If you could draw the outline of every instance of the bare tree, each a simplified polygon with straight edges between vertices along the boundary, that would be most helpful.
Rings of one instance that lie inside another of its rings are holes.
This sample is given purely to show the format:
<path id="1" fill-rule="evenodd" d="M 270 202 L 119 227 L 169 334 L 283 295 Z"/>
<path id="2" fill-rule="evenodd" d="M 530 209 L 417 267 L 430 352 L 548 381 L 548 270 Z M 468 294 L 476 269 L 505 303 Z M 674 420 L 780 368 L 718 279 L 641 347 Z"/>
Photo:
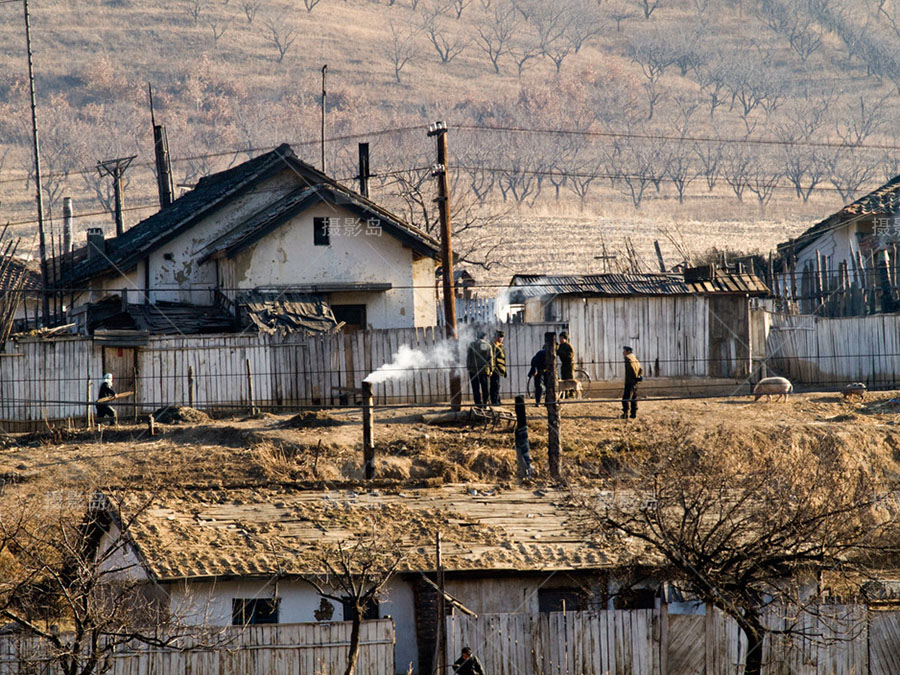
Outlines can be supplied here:
<path id="1" fill-rule="evenodd" d="M 308 13 L 311 13 L 315 6 L 319 4 L 322 0 L 302 0 L 303 4 L 306 9 Z"/>
<path id="2" fill-rule="evenodd" d="M 720 166 L 723 154 L 723 146 L 719 143 L 696 143 L 693 148 L 693 152 L 698 159 L 703 170 L 702 172 L 709 192 L 712 192 L 715 187 L 720 176 Z"/>
<path id="3" fill-rule="evenodd" d="M 667 43 L 660 34 L 652 35 L 642 34 L 631 41 L 629 45 L 628 54 L 633 62 L 638 63 L 646 81 L 643 84 L 649 107 L 648 121 L 653 118 L 655 107 L 662 96 L 662 92 L 659 86 L 659 81 L 665 71 L 673 62 L 672 52 Z"/>
<path id="4" fill-rule="evenodd" d="M 799 447 L 791 437 L 762 445 L 697 436 L 687 428 L 643 448 L 642 461 L 623 456 L 624 466 L 608 480 L 609 489 L 599 494 L 580 494 L 575 498 L 582 516 L 581 527 L 584 534 L 633 556 L 634 563 L 651 558 L 660 560 L 668 580 L 690 597 L 718 608 L 737 622 L 748 642 L 743 673 L 760 675 L 763 664 L 763 640 L 771 630 L 762 617 L 768 607 L 788 603 L 797 613 L 820 601 L 826 590 L 818 574 L 829 574 L 836 582 L 865 570 L 873 556 L 884 556 L 895 549 L 897 511 L 879 498 L 896 488 L 863 460 L 839 450 L 819 451 L 840 441 L 829 439 Z"/>
<path id="5" fill-rule="evenodd" d="M 694 168 L 690 153 L 684 145 L 675 143 L 674 147 L 669 148 L 665 157 L 665 174 L 670 180 L 675 188 L 678 195 L 679 203 L 683 203 L 686 189 L 701 174 Z"/>
<path id="6" fill-rule="evenodd" d="M 768 166 L 764 159 L 757 155 L 748 167 L 746 189 L 756 196 L 760 207 L 761 213 L 765 213 L 765 208 L 778 185 L 782 174 L 774 170 Z"/>
<path id="7" fill-rule="evenodd" d="M 862 185 L 870 181 L 876 175 L 877 165 L 866 153 L 859 152 L 856 148 L 848 146 L 840 146 L 826 159 L 829 180 L 845 202 L 852 201 Z"/>
<path id="8" fill-rule="evenodd" d="M 740 147 L 732 146 L 729 150 L 725 152 L 722 163 L 722 176 L 725 181 L 732 189 L 739 201 L 743 202 L 743 195 L 749 180 L 748 172 L 752 159 L 744 147 Z"/>
<path id="9" fill-rule="evenodd" d="M 390 61 L 393 67 L 394 75 L 397 82 L 401 83 L 401 73 L 411 59 L 415 56 L 416 48 L 414 41 L 415 33 L 411 28 L 404 31 L 399 30 L 392 21 L 389 26 L 390 30 L 390 39 L 384 42 L 382 48 L 382 52 Z"/>
<path id="10" fill-rule="evenodd" d="M 358 660 L 360 641 L 360 627 L 366 611 L 372 603 L 376 602 L 398 567 L 405 558 L 405 554 L 390 540 L 377 540 L 374 533 L 370 536 L 358 535 L 353 542 L 340 542 L 321 551 L 318 560 L 321 571 L 317 574 L 301 575 L 321 596 L 335 601 L 351 608 L 352 628 L 346 668 L 343 675 L 353 675 Z"/>
<path id="11" fill-rule="evenodd" d="M 66 675 L 89 675 L 105 673 L 112 668 L 112 656 L 126 643 L 166 648 L 186 632 L 172 619 L 164 602 L 153 597 L 146 582 L 132 572 L 127 554 L 129 534 L 137 516 L 148 507 L 144 503 L 128 513 L 120 504 L 111 505 L 105 495 L 93 496 L 85 518 L 85 502 L 62 497 L 58 503 L 26 501 L 0 514 L 0 552 L 14 563 L 7 568 L 0 586 L 0 616 L 47 646 L 35 653 L 44 668 L 50 662 Z M 53 625 L 65 625 L 66 632 L 55 631 Z M 120 515 L 118 522 L 111 520 L 112 511 Z"/>
<path id="12" fill-rule="evenodd" d="M 465 8 L 471 4 L 472 0 L 452 0 L 452 6 L 455 12 L 457 20 L 461 18 L 461 15 Z"/>
<path id="13" fill-rule="evenodd" d="M 219 40 L 226 32 L 231 22 L 231 18 L 218 16 L 207 16 L 205 19 L 205 23 L 210 27 L 214 40 L 214 44 L 217 45 Z"/>
<path id="14" fill-rule="evenodd" d="M 509 51 L 509 43 L 516 31 L 516 9 L 510 4 L 501 4 L 503 0 L 495 0 L 493 16 L 493 20 L 479 24 L 476 28 L 477 35 L 476 42 L 488 56 L 496 73 L 500 73 L 499 59 Z"/>
<path id="15" fill-rule="evenodd" d="M 210 4 L 209 0 L 190 0 L 187 10 L 192 19 L 195 24 L 199 22 L 201 16 L 206 10 Z"/>
<path id="16" fill-rule="evenodd" d="M 629 4 L 630 4 L 638 8 L 642 13 L 645 19 L 649 19 L 653 13 L 660 5 L 661 0 L 629 0 Z"/>
<path id="17" fill-rule="evenodd" d="M 447 64 L 460 54 L 470 45 L 470 41 L 465 35 L 443 23 L 440 11 L 440 4 L 426 14 L 423 23 L 424 30 L 438 54 L 443 64 Z"/>
<path id="18" fill-rule="evenodd" d="M 252 24 L 258 12 L 262 2 L 262 0 L 241 0 L 241 7 L 247 19 L 248 24 Z"/>
<path id="19" fill-rule="evenodd" d="M 263 23 L 266 29 L 265 34 L 269 41 L 276 49 L 278 53 L 278 57 L 277 61 L 281 63 L 285 56 L 299 36 L 299 30 L 293 22 L 293 14 L 288 10 L 283 10 L 272 16 L 266 18 Z"/>

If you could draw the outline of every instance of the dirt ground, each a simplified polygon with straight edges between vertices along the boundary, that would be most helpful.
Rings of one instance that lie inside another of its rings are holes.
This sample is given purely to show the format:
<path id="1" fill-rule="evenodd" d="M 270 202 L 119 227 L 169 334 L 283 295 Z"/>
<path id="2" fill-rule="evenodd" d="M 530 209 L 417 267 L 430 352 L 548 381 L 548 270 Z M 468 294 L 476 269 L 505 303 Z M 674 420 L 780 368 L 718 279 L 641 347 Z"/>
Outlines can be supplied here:
<path id="1" fill-rule="evenodd" d="M 360 410 L 348 408 L 280 415 L 265 413 L 257 416 L 213 420 L 196 411 L 184 411 L 150 437 L 145 424 L 72 431 L 59 430 L 0 437 L 0 480 L 41 491 L 98 487 L 210 486 L 243 487 L 276 482 L 293 482 L 301 486 L 346 485 L 362 480 L 362 438 Z M 843 402 L 837 394 L 798 394 L 786 402 L 753 402 L 751 397 L 641 401 L 638 419 L 620 420 L 618 401 L 564 401 L 561 411 L 562 463 L 564 475 L 571 483 L 596 484 L 637 461 L 645 452 L 657 452 L 674 443 L 692 443 L 726 449 L 760 443 L 793 446 L 800 444 L 833 448 L 859 457 L 890 474 L 900 474 L 900 406 L 892 403 L 899 392 L 874 392 L 863 402 Z M 422 415 L 446 410 L 438 407 L 376 408 L 376 484 L 408 486 L 463 482 L 514 484 L 517 479 L 512 427 L 493 429 L 467 425 L 433 426 L 423 423 Z M 546 410 L 529 405 L 529 429 L 537 484 L 548 482 Z"/>

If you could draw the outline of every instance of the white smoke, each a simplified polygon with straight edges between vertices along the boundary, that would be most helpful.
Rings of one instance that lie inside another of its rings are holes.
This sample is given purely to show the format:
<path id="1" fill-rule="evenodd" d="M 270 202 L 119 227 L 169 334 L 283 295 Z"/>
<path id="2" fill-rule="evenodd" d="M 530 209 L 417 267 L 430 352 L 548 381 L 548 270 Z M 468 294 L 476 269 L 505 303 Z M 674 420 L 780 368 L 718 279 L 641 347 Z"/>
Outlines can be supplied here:
<path id="1" fill-rule="evenodd" d="M 442 371 L 452 368 L 460 369 L 464 365 L 461 361 L 461 355 L 465 354 L 468 344 L 476 337 L 474 328 L 467 325 L 461 325 L 458 331 L 459 341 L 447 339 L 437 343 L 433 346 L 425 349 L 414 348 L 406 344 L 401 345 L 392 356 L 392 361 L 381 366 L 367 376 L 364 381 L 374 384 L 378 384 L 390 380 L 399 380 L 410 378 L 418 371 L 428 369 L 437 369 Z"/>

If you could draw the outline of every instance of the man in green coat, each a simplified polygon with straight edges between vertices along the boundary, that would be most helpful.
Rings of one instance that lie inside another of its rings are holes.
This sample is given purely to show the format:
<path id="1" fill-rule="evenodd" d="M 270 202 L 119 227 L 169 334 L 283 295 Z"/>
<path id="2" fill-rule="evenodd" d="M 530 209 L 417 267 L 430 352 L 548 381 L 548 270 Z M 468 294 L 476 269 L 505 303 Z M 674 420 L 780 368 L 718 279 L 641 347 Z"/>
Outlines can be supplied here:
<path id="1" fill-rule="evenodd" d="M 500 405 L 500 385 L 501 377 L 506 377 L 507 374 L 505 349 L 504 344 L 505 331 L 497 330 L 493 344 L 493 369 L 490 378 L 490 397 L 491 405 Z"/>

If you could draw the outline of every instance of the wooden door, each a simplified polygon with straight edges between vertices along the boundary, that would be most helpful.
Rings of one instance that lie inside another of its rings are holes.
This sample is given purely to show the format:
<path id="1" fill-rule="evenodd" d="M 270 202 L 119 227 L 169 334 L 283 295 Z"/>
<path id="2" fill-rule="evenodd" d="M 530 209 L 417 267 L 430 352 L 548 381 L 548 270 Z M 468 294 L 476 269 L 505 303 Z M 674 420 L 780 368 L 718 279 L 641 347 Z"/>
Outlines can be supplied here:
<path id="1" fill-rule="evenodd" d="M 111 373 L 113 377 L 113 389 L 118 393 L 130 391 L 136 392 L 136 383 L 137 375 L 136 368 L 137 360 L 135 347 L 113 347 L 103 347 L 103 373 Z M 136 398 L 138 393 L 122 400 L 122 404 L 117 409 L 120 418 L 125 417 L 136 418 L 137 414 Z"/>

